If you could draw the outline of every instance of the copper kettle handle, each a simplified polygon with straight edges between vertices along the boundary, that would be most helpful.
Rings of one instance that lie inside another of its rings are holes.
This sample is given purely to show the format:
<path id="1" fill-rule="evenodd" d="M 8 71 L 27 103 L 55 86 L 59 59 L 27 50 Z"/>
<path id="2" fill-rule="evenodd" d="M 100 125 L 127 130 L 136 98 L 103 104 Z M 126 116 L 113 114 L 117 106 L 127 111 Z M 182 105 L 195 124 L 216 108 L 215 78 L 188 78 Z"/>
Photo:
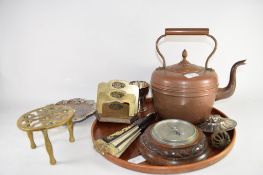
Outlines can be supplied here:
<path id="1" fill-rule="evenodd" d="M 207 28 L 166 28 L 165 30 L 165 34 L 160 36 L 157 40 L 156 43 L 156 50 L 159 55 L 161 58 L 163 62 L 163 68 L 167 67 L 166 66 L 166 62 L 164 57 L 160 51 L 158 45 L 160 40 L 164 37 L 168 35 L 205 35 L 211 38 L 214 42 L 215 43 L 214 48 L 207 58 L 205 64 L 205 69 L 208 70 L 208 62 L 209 60 L 215 52 L 217 48 L 217 41 L 213 36 L 209 34 L 209 29 Z"/>

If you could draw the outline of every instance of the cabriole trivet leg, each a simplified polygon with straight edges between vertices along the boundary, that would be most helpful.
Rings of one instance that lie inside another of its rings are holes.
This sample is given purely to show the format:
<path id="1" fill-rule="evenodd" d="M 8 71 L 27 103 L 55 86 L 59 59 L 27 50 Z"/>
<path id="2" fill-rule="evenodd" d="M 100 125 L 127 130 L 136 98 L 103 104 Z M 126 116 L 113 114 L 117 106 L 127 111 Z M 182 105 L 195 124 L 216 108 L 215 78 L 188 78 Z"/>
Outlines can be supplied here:
<path id="1" fill-rule="evenodd" d="M 30 141 L 31 147 L 33 149 L 37 148 L 36 147 L 36 144 L 35 144 L 33 136 L 33 132 L 31 131 L 27 131 L 27 134 Z"/>
<path id="2" fill-rule="evenodd" d="M 42 132 L 44 136 L 45 143 L 46 149 L 49 155 L 50 160 L 50 164 L 52 165 L 55 165 L 56 163 L 56 161 L 53 154 L 53 149 L 50 141 L 48 135 L 47 130 L 42 130 Z"/>
<path id="3" fill-rule="evenodd" d="M 69 135 L 70 136 L 69 139 L 70 142 L 74 142 L 75 140 L 73 133 L 73 124 L 72 120 L 69 120 L 67 124 L 68 125 Z"/>

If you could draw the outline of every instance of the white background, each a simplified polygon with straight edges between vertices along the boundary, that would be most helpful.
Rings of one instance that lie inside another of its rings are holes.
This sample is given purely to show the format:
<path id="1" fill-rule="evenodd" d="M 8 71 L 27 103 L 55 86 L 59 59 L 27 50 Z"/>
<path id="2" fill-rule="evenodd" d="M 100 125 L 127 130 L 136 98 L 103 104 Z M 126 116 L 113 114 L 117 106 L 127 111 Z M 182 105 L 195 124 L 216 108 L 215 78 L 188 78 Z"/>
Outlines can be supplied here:
<path id="1" fill-rule="evenodd" d="M 226 158 L 209 167 L 189 174 L 263 174 L 262 123 L 262 93 L 263 85 L 262 80 L 263 70 L 262 66 L 263 38 L 263 1 L 257 0 L 217 1 L 205 0 L 193 1 L 187 0 L 181 1 L 169 0 L 165 1 L 147 0 L 109 0 L 105 1 L 97 0 L 77 0 L 73 1 L 61 0 L 26 1 L 0 0 L 0 130 L 0 174 L 71 174 L 75 173 L 80 174 L 135 174 L 139 173 L 116 166 L 102 157 L 93 149 L 90 134 L 90 129 L 94 116 L 82 123 L 75 125 L 76 143 L 69 143 L 67 130 L 63 127 L 51 130 L 49 134 L 53 147 L 55 157 L 58 163 L 54 166 L 50 166 L 41 133 L 35 133 L 35 139 L 38 149 L 31 150 L 26 134 L 16 127 L 16 121 L 20 115 L 32 109 L 64 99 L 79 97 L 89 99 L 96 99 L 97 84 L 102 81 L 107 81 L 113 79 L 150 81 L 152 71 L 161 64 L 155 53 L 155 41 L 159 35 L 163 34 L 166 27 L 210 27 L 210 33 L 218 39 L 218 50 L 208 65 L 218 72 L 220 87 L 225 86 L 228 81 L 230 68 L 238 60 L 247 59 L 247 64 L 239 68 L 237 72 L 237 88 L 235 94 L 229 99 L 216 102 L 215 106 L 237 121 L 237 138 L 234 148 Z M 188 51 L 188 58 L 193 64 L 204 65 L 205 59 L 213 45 L 211 41 L 203 37 L 173 37 L 160 47 L 167 59 L 167 64 L 177 63 L 181 58 L 181 52 L 185 47 Z"/>

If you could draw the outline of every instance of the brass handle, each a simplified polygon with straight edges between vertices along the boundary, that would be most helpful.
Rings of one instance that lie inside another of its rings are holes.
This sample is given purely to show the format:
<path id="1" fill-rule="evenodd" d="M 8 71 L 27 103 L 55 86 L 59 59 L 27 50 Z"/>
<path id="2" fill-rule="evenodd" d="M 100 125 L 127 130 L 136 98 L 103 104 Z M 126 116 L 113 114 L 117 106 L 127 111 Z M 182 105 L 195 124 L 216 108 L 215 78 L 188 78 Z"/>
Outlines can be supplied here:
<path id="1" fill-rule="evenodd" d="M 209 29 L 207 28 L 166 28 L 165 30 L 165 34 L 160 36 L 156 41 L 156 50 L 159 55 L 161 58 L 163 62 L 163 67 L 165 70 L 166 66 L 166 62 L 164 57 L 160 51 L 158 45 L 160 40 L 168 35 L 204 35 L 210 37 L 214 42 L 215 43 L 214 48 L 207 58 L 205 64 L 205 69 L 208 70 L 208 62 L 209 60 L 215 52 L 217 48 L 217 41 L 213 36 L 209 34 Z"/>

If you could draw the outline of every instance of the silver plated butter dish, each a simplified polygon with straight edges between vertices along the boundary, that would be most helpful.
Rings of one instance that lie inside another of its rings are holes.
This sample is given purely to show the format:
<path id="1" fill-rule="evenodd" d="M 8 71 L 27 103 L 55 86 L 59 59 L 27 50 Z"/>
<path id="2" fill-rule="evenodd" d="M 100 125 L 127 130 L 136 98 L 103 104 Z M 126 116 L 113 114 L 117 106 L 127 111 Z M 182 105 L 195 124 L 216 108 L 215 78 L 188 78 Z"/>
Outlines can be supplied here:
<path id="1" fill-rule="evenodd" d="M 208 119 L 204 122 L 196 125 L 204 132 L 212 133 L 218 130 L 227 131 L 232 130 L 236 127 L 237 123 L 235 120 L 228 118 L 221 117 L 220 115 L 210 115 Z"/>
<path id="2" fill-rule="evenodd" d="M 67 100 L 63 100 L 56 103 L 56 105 L 62 105 L 69 106 L 75 110 L 75 114 L 72 120 L 74 122 L 80 122 L 84 120 L 88 117 L 95 113 L 96 111 L 96 104 L 94 100 L 87 100 L 80 98 L 72 98 L 74 99 Z"/>

